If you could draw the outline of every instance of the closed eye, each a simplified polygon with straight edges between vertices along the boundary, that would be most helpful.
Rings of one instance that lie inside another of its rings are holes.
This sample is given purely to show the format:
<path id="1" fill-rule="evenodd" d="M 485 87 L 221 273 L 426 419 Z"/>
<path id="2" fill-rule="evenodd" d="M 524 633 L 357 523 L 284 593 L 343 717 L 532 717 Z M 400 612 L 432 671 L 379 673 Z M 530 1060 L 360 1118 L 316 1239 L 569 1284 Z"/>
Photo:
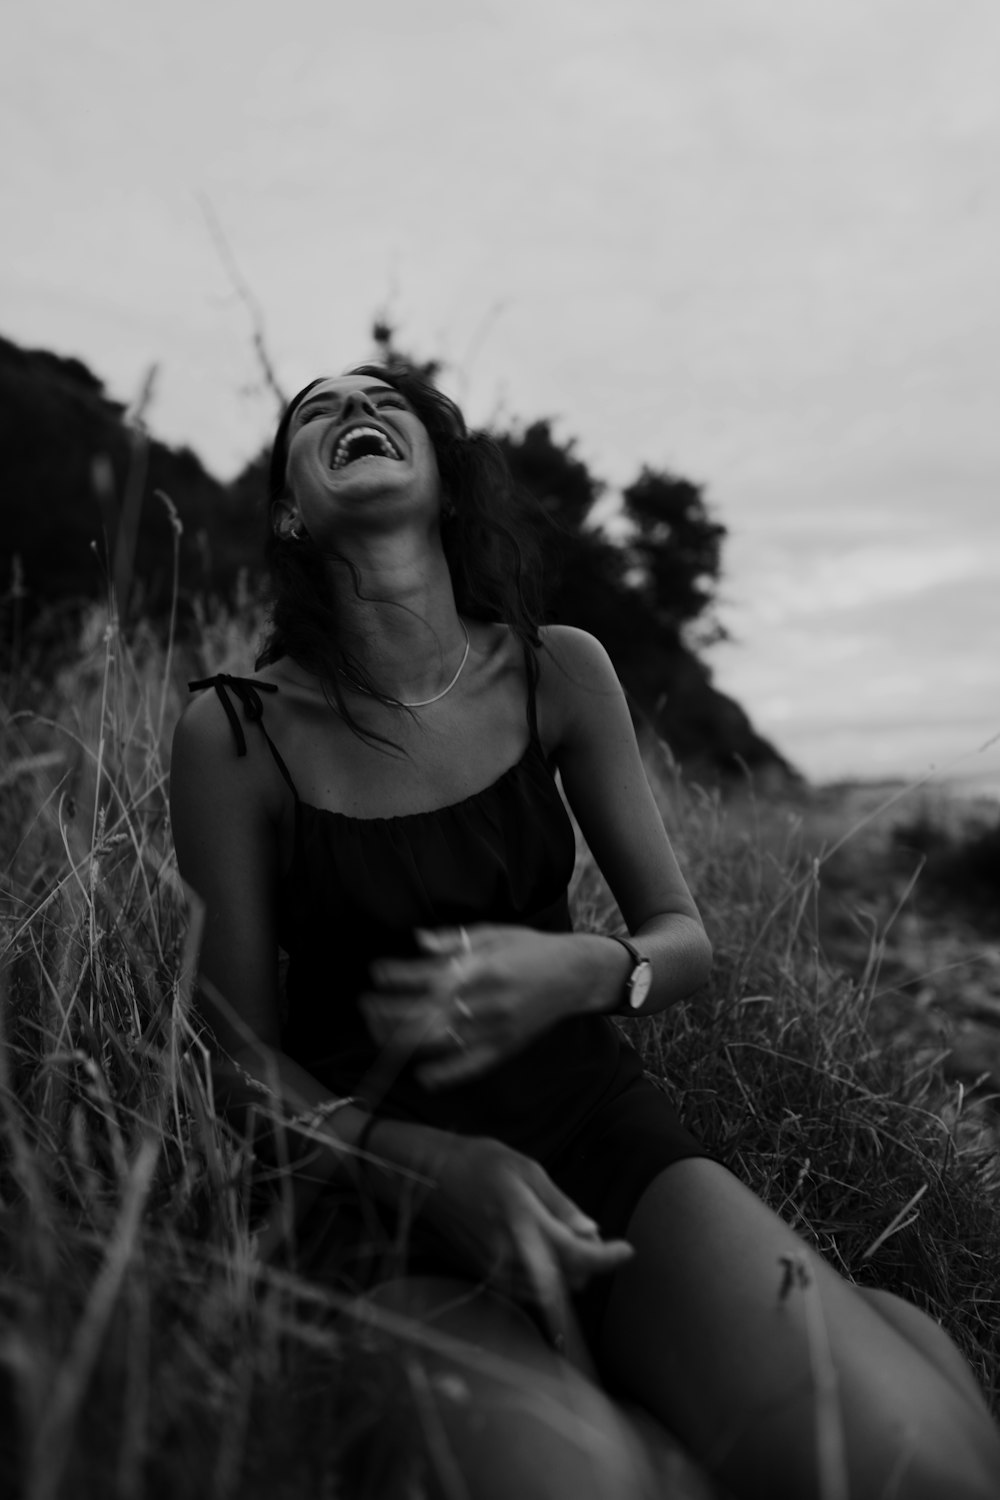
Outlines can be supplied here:
<path id="1" fill-rule="evenodd" d="M 333 415 L 333 407 L 313 404 L 303 410 L 299 417 L 299 425 L 305 425 L 317 417 Z M 376 397 L 372 404 L 378 409 L 385 407 L 391 407 L 406 411 L 410 409 L 405 399 L 397 395 L 382 397 Z"/>

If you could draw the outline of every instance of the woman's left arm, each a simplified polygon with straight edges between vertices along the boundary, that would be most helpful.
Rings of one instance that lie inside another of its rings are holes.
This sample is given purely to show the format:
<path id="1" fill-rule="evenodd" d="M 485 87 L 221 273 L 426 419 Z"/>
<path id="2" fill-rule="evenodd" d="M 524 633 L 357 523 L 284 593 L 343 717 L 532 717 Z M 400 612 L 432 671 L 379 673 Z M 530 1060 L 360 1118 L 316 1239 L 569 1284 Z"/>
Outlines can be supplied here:
<path id="1" fill-rule="evenodd" d="M 636 948 L 652 963 L 652 985 L 639 1013 L 648 1014 L 668 1007 L 706 982 L 713 955 L 699 912 L 682 874 L 647 779 L 624 694 L 606 650 L 593 636 L 572 627 L 550 627 L 546 633 L 540 713 L 552 716 L 542 727 L 551 734 L 563 787 L 588 846 L 617 901 Z M 602 937 L 605 953 L 601 979 L 588 992 L 590 1009 L 636 1014 L 626 1004 L 625 985 L 633 963 L 621 944 Z"/>
<path id="2" fill-rule="evenodd" d="M 652 1014 L 689 994 L 707 979 L 712 950 L 694 902 L 678 866 L 644 770 L 623 692 L 605 649 L 583 630 L 552 626 L 545 632 L 537 699 L 541 734 L 560 770 L 564 789 L 586 840 L 619 905 L 637 950 L 652 963 L 652 985 L 639 1012 L 628 1008 L 626 990 L 634 960 L 620 942 L 600 934 L 550 933 L 514 926 L 474 925 L 467 930 L 420 933 L 426 958 L 418 960 L 385 960 L 372 966 L 376 989 L 362 1000 L 374 1039 L 405 1054 L 427 1057 L 420 1074 L 428 1086 L 445 1086 L 483 1073 L 558 1022 L 580 1013 Z"/>

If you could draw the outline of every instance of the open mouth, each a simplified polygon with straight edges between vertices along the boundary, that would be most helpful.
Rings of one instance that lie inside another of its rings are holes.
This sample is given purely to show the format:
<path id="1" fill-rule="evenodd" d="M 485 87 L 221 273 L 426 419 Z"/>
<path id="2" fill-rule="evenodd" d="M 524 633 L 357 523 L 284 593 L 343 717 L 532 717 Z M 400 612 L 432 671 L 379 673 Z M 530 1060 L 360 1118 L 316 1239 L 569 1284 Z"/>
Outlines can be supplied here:
<path id="1" fill-rule="evenodd" d="M 380 457 L 401 461 L 402 454 L 385 432 L 371 425 L 359 425 L 351 429 L 338 440 L 330 460 L 331 469 L 338 470 L 363 458 Z"/>

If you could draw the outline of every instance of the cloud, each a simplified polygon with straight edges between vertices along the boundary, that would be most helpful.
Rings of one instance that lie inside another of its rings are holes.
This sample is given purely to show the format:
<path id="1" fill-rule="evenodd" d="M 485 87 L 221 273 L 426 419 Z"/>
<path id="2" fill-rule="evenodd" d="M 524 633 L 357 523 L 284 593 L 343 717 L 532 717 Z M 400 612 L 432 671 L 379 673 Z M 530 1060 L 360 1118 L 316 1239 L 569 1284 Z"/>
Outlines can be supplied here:
<path id="1" fill-rule="evenodd" d="M 780 545 L 774 545 L 764 568 L 758 570 L 752 597 L 743 608 L 753 625 L 794 625 L 820 616 L 836 629 L 836 617 L 876 605 L 883 607 L 918 596 L 923 596 L 957 581 L 966 587 L 988 581 L 993 588 L 1000 569 L 1000 538 L 990 553 L 971 540 L 934 543 L 933 538 L 918 543 L 901 533 L 896 542 L 854 545 L 842 541 L 832 554 L 812 555 L 791 567 Z"/>
<path id="2" fill-rule="evenodd" d="M 890 597 L 860 598 L 852 609 L 817 610 L 756 623 L 748 650 L 737 642 L 712 652 L 720 686 L 731 692 L 738 686 L 761 728 L 809 775 L 823 779 L 844 776 L 919 772 L 974 753 L 1000 726 L 1000 612 L 997 608 L 996 572 L 985 569 L 973 580 L 956 569 L 956 574 Z M 961 771 L 1000 787 L 1000 751 L 992 751 Z"/>

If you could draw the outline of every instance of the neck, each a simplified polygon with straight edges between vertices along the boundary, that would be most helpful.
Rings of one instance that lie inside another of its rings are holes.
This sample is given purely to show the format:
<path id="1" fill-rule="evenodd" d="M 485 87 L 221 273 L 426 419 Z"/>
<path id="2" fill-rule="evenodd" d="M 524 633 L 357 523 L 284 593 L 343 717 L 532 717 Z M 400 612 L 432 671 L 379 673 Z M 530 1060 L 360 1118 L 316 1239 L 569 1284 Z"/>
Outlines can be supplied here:
<path id="1" fill-rule="evenodd" d="M 327 574 L 336 605 L 344 650 L 386 694 L 409 703 L 430 697 L 446 684 L 460 661 L 467 640 L 456 606 L 451 578 L 441 546 L 418 549 L 401 547 L 398 538 L 384 539 L 389 544 L 352 550 L 350 561 L 357 573 L 356 581 L 347 563 L 332 558 L 327 561 Z"/>

